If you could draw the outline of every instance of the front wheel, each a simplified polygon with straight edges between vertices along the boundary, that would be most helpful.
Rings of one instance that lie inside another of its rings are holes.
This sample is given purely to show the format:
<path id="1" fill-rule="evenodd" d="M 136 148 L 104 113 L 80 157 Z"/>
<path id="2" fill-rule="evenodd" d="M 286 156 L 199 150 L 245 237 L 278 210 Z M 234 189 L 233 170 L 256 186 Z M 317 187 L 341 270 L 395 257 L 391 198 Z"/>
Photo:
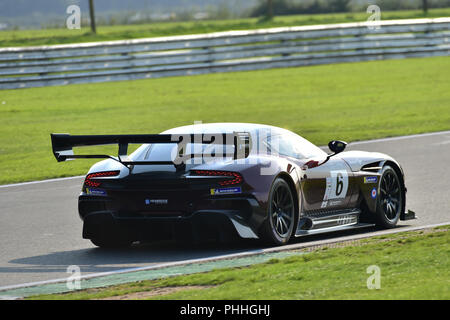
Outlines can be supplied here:
<path id="1" fill-rule="evenodd" d="M 273 184 L 269 194 L 268 213 L 267 218 L 262 227 L 261 234 L 262 239 L 271 244 L 280 245 L 286 244 L 290 239 L 294 231 L 296 220 L 295 207 L 294 198 L 292 194 L 291 189 L 286 181 L 278 177 Z"/>
<path id="2" fill-rule="evenodd" d="M 377 209 L 375 217 L 378 226 L 386 228 L 394 228 L 400 217 L 402 209 L 404 206 L 404 191 L 397 173 L 393 168 L 387 165 L 383 168 L 380 180 L 379 190 L 379 194 L 377 202 Z"/>

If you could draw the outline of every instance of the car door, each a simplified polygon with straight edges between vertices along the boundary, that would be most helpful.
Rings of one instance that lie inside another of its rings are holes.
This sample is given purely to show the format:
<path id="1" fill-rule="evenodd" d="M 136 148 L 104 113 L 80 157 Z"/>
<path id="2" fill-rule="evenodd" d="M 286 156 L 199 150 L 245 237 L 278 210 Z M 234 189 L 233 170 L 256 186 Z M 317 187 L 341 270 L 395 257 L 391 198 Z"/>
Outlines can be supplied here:
<path id="1" fill-rule="evenodd" d="M 328 161 L 324 162 L 325 159 L 321 159 L 311 160 L 318 166 L 303 166 L 302 188 L 303 204 L 303 211 L 328 210 L 334 211 L 350 207 L 350 200 L 353 194 L 354 186 L 354 181 L 352 172 L 349 166 L 341 159 L 331 157 Z"/>
<path id="2" fill-rule="evenodd" d="M 354 200 L 352 196 L 355 189 L 353 175 L 350 167 L 345 161 L 339 158 L 332 157 L 327 160 L 327 154 L 319 148 L 303 138 L 291 132 L 285 131 L 275 134 L 271 134 L 266 141 L 270 152 L 274 152 L 278 155 L 288 157 L 300 166 L 302 171 L 301 175 L 302 193 L 302 211 L 329 210 L 338 210 L 350 207 L 350 199 Z"/>

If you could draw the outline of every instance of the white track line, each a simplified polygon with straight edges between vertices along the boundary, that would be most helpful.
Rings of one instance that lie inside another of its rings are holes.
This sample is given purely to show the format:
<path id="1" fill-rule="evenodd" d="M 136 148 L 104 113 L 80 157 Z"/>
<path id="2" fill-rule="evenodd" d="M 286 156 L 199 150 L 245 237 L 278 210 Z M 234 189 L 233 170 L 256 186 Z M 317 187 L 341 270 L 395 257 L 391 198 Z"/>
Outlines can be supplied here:
<path id="1" fill-rule="evenodd" d="M 0 188 L 14 187 L 18 186 L 22 186 L 36 184 L 42 183 L 55 182 L 69 180 L 80 178 L 82 178 L 85 176 L 73 176 L 71 177 L 57 178 L 53 179 L 49 179 L 37 181 L 25 182 L 12 184 L 0 185 Z"/>
<path id="2" fill-rule="evenodd" d="M 428 133 L 420 134 L 416 134 L 404 136 L 391 137 L 385 138 L 375 139 L 371 140 L 361 141 L 350 142 L 349 145 L 354 145 L 370 143 L 375 143 L 389 141 L 401 140 L 413 138 L 417 138 L 424 137 L 433 136 L 437 135 L 450 134 L 450 131 L 441 131 L 437 132 Z"/>
<path id="3" fill-rule="evenodd" d="M 419 226 L 402 228 L 398 228 L 390 230 L 384 230 L 367 234 L 359 234 L 318 241 L 317 240 L 304 243 L 299 243 L 277 247 L 262 249 L 256 249 L 238 253 L 214 256 L 205 258 L 192 259 L 147 266 L 122 269 L 106 272 L 89 274 L 80 277 L 81 280 L 85 279 L 101 277 L 119 274 L 141 271 L 145 271 L 190 264 L 210 262 L 220 260 L 239 258 L 260 254 L 301 249 L 320 245 L 337 243 L 350 240 L 356 240 L 368 238 L 376 236 L 431 228 L 442 226 L 450 224 L 450 221 L 442 223 L 423 226 Z M 36 286 L 66 282 L 68 278 L 61 278 L 59 279 L 55 279 L 43 281 L 26 283 L 23 284 L 0 287 L 0 291 L 10 290 Z"/>
<path id="4" fill-rule="evenodd" d="M 422 134 L 418 134 L 403 136 L 385 138 L 362 141 L 349 142 L 349 145 L 356 145 L 361 144 L 374 143 L 399 140 L 415 138 L 431 136 L 446 134 L 450 134 L 450 131 L 441 131 L 437 132 L 427 133 Z M 55 182 L 80 178 L 85 176 L 74 176 L 70 177 L 51 179 L 19 183 L 12 184 L 0 185 L 0 188 L 14 187 L 34 184 L 51 182 Z M 324 145 L 323 148 L 327 148 Z"/>

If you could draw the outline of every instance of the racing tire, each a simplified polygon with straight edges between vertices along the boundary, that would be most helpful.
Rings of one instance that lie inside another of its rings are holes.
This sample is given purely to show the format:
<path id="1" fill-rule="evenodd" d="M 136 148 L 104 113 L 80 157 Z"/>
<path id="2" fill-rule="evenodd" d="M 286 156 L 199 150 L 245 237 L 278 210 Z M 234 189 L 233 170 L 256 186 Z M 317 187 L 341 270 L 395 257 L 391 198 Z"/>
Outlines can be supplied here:
<path id="1" fill-rule="evenodd" d="M 384 228 L 392 228 L 396 226 L 401 214 L 405 199 L 403 187 L 396 171 L 391 166 L 387 165 L 383 167 L 381 174 L 377 202 L 377 209 L 375 215 L 375 221 L 378 226 Z"/>
<path id="2" fill-rule="evenodd" d="M 277 178 L 272 185 L 269 195 L 269 199 L 267 213 L 267 218 L 263 224 L 261 230 L 260 235 L 263 241 L 272 245 L 284 245 L 288 243 L 295 231 L 296 222 L 296 218 L 294 198 L 290 187 L 284 179 Z"/>

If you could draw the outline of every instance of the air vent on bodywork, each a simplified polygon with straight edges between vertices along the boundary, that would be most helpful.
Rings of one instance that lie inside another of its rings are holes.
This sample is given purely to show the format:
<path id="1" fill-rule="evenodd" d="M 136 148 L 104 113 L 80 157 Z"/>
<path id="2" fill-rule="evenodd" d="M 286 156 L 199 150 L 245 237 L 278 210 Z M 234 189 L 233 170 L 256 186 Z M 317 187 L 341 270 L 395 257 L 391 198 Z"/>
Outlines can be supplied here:
<path id="1" fill-rule="evenodd" d="M 375 162 L 373 163 L 367 164 L 362 167 L 361 170 L 362 171 L 377 172 L 383 168 L 380 166 L 380 162 Z"/>

